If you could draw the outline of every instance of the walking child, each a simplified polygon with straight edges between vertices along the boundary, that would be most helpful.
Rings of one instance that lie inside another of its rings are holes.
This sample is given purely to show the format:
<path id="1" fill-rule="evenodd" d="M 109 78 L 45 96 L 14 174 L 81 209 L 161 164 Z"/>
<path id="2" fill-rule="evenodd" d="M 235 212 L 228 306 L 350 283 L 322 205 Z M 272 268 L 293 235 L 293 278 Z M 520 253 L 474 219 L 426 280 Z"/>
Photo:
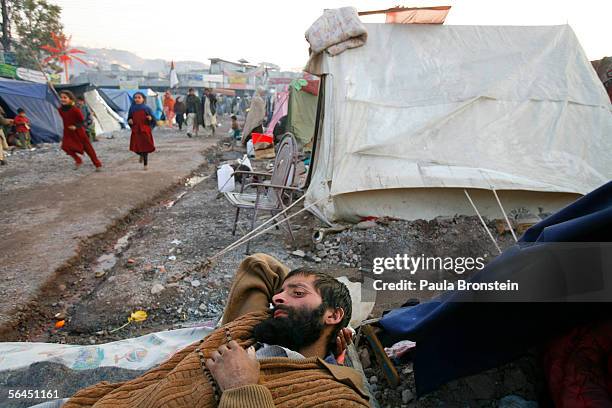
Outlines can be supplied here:
<path id="1" fill-rule="evenodd" d="M 97 172 L 101 170 L 102 164 L 98 158 L 94 149 L 85 131 L 86 126 L 85 119 L 79 108 L 75 106 L 76 99 L 73 93 L 69 91 L 60 91 L 60 97 L 61 107 L 58 109 L 64 125 L 63 137 L 61 147 L 66 153 L 74 159 L 75 163 L 75 170 L 79 169 L 82 163 L 82 158 L 78 155 L 87 154 L 94 165 Z"/>
<path id="2" fill-rule="evenodd" d="M 86 102 L 84 96 L 78 96 L 76 104 L 80 110 L 84 117 L 85 129 L 86 133 L 92 143 L 97 141 L 96 134 L 94 118 L 93 119 L 94 114 Z"/>
<path id="3" fill-rule="evenodd" d="M 149 106 L 145 104 L 146 99 L 144 93 L 138 92 L 133 95 L 133 102 L 130 108 L 128 118 L 128 122 L 131 127 L 130 150 L 140 156 L 140 161 L 144 166 L 145 171 L 148 167 L 148 154 L 155 151 L 154 140 L 152 134 L 152 130 L 156 124 L 154 115 Z"/>
<path id="4" fill-rule="evenodd" d="M 240 138 L 241 132 L 239 124 L 236 115 L 232 115 L 231 118 L 231 125 L 232 135 L 234 139 L 239 140 Z"/>
<path id="5" fill-rule="evenodd" d="M 14 124 L 16 129 L 17 137 L 17 144 L 19 148 L 26 149 L 31 149 L 30 122 L 28 118 L 27 118 L 25 110 L 22 108 L 17 108 L 17 115 L 14 119 Z"/>

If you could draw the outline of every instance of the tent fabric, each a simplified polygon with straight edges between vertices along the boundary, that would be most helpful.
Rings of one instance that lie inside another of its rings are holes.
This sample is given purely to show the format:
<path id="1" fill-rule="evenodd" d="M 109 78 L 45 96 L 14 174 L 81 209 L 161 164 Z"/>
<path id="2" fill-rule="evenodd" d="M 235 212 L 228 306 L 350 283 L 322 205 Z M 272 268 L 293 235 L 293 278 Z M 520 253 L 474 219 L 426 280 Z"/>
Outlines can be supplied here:
<path id="1" fill-rule="evenodd" d="M 274 109 L 272 117 L 266 129 L 265 135 L 273 135 L 274 128 L 281 118 L 287 115 L 288 109 L 288 100 L 289 96 L 288 92 L 278 92 L 275 96 L 274 105 Z"/>
<path id="2" fill-rule="evenodd" d="M 121 129 L 124 123 L 122 118 L 108 106 L 97 90 L 93 89 L 84 93 L 84 97 L 86 102 L 90 108 L 95 114 L 94 121 L 96 125 L 96 133 L 99 134 L 110 133 Z"/>
<path id="3" fill-rule="evenodd" d="M 390 343 L 404 338 L 417 342 L 414 357 L 415 379 L 418 394 L 422 395 L 453 379 L 477 373 L 513 360 L 531 348 L 587 322 L 610 318 L 608 307 L 600 302 L 486 302 L 467 302 L 469 293 L 456 291 L 447 292 L 438 298 L 416 306 L 393 310 L 379 321 L 386 334 L 386 342 Z M 612 181 L 608 183 L 532 227 L 521 238 L 518 244 L 510 248 L 471 278 L 471 282 L 520 281 L 520 285 L 531 285 L 536 296 L 549 294 L 550 287 L 561 288 L 560 293 L 592 276 L 609 277 L 610 259 L 610 242 L 612 238 Z M 572 251 L 564 251 L 565 261 L 572 258 L 572 267 L 563 267 L 564 263 L 550 255 L 557 244 L 574 242 Z M 579 253 L 576 242 L 587 250 Z M 603 293 L 603 299 L 609 302 L 610 294 Z"/>
<path id="4" fill-rule="evenodd" d="M 13 117 L 16 115 L 18 108 L 24 108 L 30 120 L 32 143 L 53 142 L 59 142 L 63 131 L 63 127 L 61 119 L 57 111 L 59 105 L 59 101 L 57 97 L 49 88 L 47 84 L 41 84 L 22 81 L 18 81 L 0 78 L 0 98 L 8 109 L 7 114 Z"/>
<path id="5" fill-rule="evenodd" d="M 312 140 L 314 134 L 318 97 L 306 91 L 305 88 L 298 90 L 293 87 L 289 88 L 289 98 L 287 116 L 287 131 L 293 133 L 300 146 L 308 146 Z"/>
<path id="6" fill-rule="evenodd" d="M 451 6 L 445 6 L 441 7 L 419 8 L 400 11 L 387 12 L 385 22 L 389 24 L 443 24 L 450 10 Z"/>
<path id="7" fill-rule="evenodd" d="M 473 189 L 539 192 L 582 195 L 612 178 L 612 163 L 607 152 L 612 151 L 612 106 L 570 26 L 522 27 L 367 24 L 368 42 L 362 47 L 352 49 L 334 57 L 323 55 L 319 66 L 310 73 L 325 75 L 325 107 L 306 204 L 322 200 L 317 210 L 331 220 L 353 216 L 384 215 L 410 219 L 400 206 L 392 214 L 382 214 L 371 198 L 385 193 L 429 189 Z M 411 193 L 396 197 L 407 211 Z M 349 211 L 358 206 L 364 213 L 356 214 Z M 336 206 L 340 201 L 345 207 L 342 211 Z M 410 209 L 418 219 L 418 210 Z"/>
<path id="8" fill-rule="evenodd" d="M 144 94 L 147 98 L 146 103 L 154 113 L 156 120 L 161 120 L 163 113 L 163 103 L 159 94 L 150 89 L 142 89 L 130 90 L 118 89 L 102 88 L 101 91 L 117 105 L 120 110 L 116 112 L 127 122 L 128 118 L 129 108 L 131 105 L 134 94 L 139 92 Z"/>

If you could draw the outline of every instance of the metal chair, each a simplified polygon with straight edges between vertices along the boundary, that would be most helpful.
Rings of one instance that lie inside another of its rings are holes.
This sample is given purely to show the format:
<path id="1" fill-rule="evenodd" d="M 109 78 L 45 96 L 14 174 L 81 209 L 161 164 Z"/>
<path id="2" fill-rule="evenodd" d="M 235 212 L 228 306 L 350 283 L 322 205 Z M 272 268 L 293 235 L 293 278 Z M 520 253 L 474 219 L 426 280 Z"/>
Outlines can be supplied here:
<path id="1" fill-rule="evenodd" d="M 273 216 L 283 211 L 292 204 L 294 193 L 302 191 L 292 185 L 298 159 L 298 145 L 293 135 L 287 132 L 281 141 L 278 148 L 272 173 L 266 173 L 247 171 L 235 171 L 234 175 L 242 174 L 242 180 L 240 192 L 224 192 L 225 196 L 232 206 L 236 207 L 236 214 L 231 235 L 235 235 L 240 212 L 240 209 L 246 209 L 253 210 L 253 215 L 251 223 L 251 231 L 254 229 L 258 212 L 262 210 L 269 211 Z M 291 226 L 287 218 L 287 214 L 283 213 L 282 217 L 284 218 L 290 235 L 293 241 L 295 240 Z M 247 184 L 248 179 L 252 180 L 256 178 L 270 178 L 263 182 L 251 182 Z M 246 248 L 246 253 L 250 254 L 250 240 Z M 250 189 L 255 189 L 255 192 L 244 192 Z"/>

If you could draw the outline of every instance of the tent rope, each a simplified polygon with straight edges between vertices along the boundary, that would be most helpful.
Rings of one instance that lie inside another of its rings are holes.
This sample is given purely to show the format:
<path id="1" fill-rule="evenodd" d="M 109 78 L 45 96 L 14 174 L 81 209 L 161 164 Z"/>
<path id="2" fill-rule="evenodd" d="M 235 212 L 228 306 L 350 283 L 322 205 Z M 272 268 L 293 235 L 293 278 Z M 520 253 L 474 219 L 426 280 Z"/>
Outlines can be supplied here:
<path id="1" fill-rule="evenodd" d="M 488 228 L 483 218 L 479 212 L 472 199 L 466 189 L 464 189 L 464 192 L 476 213 L 480 220 L 484 228 L 488 235 L 500 254 L 502 253 L 502 251 L 492 234 Z"/>

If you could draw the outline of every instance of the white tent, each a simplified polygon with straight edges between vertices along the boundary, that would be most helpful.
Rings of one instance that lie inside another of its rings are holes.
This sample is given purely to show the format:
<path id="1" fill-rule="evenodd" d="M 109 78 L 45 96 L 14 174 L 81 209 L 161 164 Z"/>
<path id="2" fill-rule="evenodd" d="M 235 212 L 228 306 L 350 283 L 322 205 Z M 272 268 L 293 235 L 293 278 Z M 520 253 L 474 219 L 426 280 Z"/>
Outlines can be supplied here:
<path id="1" fill-rule="evenodd" d="M 405 219 L 426 219 L 457 214 L 473 215 L 474 211 L 464 193 L 466 189 L 483 215 L 499 218 L 503 216 L 491 190 L 497 191 L 506 211 L 524 207 L 534 213 L 553 211 L 612 179 L 612 106 L 570 26 L 522 27 L 367 24 L 368 35 L 367 44 L 333 57 L 324 54 L 312 73 L 324 75 L 324 109 L 311 171 L 311 181 L 306 196 L 307 203 L 317 203 L 318 212 L 329 220 L 350 219 L 367 216 L 390 216 Z"/>
<path id="2" fill-rule="evenodd" d="M 123 120 L 117 113 L 112 110 L 100 95 L 95 88 L 85 92 L 84 97 L 86 102 L 94 114 L 94 122 L 96 129 L 96 134 L 100 135 L 101 134 L 110 133 L 121 129 L 121 124 Z"/>

